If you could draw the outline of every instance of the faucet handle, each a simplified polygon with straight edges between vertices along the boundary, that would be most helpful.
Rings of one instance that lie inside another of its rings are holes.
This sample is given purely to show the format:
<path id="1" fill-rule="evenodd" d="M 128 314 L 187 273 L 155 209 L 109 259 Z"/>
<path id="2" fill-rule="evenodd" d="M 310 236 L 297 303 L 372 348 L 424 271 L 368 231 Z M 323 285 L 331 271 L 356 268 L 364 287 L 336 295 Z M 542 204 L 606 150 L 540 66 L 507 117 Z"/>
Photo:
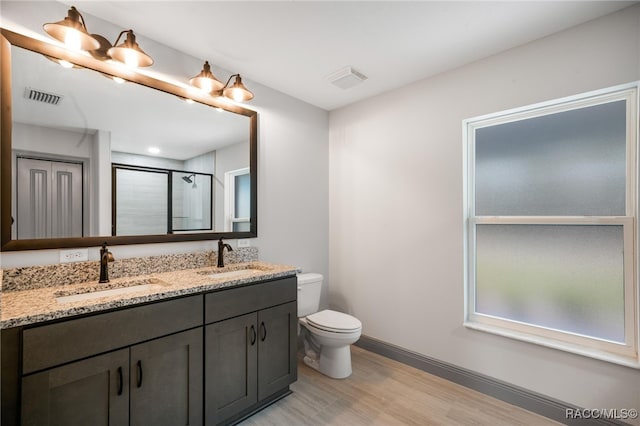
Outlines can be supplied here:
<path id="1" fill-rule="evenodd" d="M 106 256 L 106 261 L 109 262 L 113 262 L 115 259 L 113 255 L 107 247 L 107 243 L 105 242 L 104 242 L 100 251 L 100 254 L 101 260 L 105 254 Z"/>

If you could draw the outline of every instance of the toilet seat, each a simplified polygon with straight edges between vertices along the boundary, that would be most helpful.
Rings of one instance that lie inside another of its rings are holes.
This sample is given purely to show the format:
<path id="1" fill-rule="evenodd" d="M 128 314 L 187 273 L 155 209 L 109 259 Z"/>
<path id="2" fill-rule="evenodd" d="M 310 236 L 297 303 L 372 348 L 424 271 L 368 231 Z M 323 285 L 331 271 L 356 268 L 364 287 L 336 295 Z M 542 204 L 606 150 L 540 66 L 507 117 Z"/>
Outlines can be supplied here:
<path id="1" fill-rule="evenodd" d="M 335 311 L 329 310 L 325 310 L 306 316 L 307 324 L 317 329 L 335 333 L 352 333 L 361 330 L 362 324 L 358 319 L 350 315 Z"/>

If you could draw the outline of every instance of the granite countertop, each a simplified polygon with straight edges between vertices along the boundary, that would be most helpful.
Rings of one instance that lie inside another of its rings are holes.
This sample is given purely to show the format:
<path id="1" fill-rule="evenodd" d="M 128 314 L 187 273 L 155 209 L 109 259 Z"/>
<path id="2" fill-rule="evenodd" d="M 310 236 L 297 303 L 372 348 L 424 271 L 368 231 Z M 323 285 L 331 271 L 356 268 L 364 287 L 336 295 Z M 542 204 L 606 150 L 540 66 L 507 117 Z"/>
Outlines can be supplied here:
<path id="1" fill-rule="evenodd" d="M 294 267 L 257 261 L 231 264 L 223 268 L 207 267 L 188 269 L 123 278 L 113 279 L 108 283 L 100 284 L 94 281 L 69 285 L 40 288 L 20 291 L 2 292 L 1 305 L 0 328 L 4 329 L 94 312 L 186 295 L 193 294 L 246 284 L 261 280 L 293 276 L 298 272 Z M 105 294 L 100 297 L 76 301 L 59 302 L 57 298 L 75 294 L 123 288 L 130 288 L 131 292 L 123 294 Z M 147 286 L 135 290 L 130 287 L 140 284 Z M 212 274 L 221 272 L 228 273 L 218 277 Z"/>

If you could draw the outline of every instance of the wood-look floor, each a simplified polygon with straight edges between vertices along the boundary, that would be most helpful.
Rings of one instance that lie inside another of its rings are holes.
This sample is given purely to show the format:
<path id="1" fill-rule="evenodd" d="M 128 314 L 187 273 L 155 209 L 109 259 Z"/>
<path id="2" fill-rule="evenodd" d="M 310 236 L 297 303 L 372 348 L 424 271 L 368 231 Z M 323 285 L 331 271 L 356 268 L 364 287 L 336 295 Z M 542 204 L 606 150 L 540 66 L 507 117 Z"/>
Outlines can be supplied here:
<path id="1" fill-rule="evenodd" d="M 299 362 L 298 381 L 291 386 L 293 393 L 241 423 L 242 426 L 252 426 L 343 425 L 347 426 L 370 425 L 445 425 L 530 426 L 559 425 L 556 422 L 430 374 L 357 347 L 351 346 L 353 375 L 343 380 L 331 379 L 306 366 L 303 362 Z"/>

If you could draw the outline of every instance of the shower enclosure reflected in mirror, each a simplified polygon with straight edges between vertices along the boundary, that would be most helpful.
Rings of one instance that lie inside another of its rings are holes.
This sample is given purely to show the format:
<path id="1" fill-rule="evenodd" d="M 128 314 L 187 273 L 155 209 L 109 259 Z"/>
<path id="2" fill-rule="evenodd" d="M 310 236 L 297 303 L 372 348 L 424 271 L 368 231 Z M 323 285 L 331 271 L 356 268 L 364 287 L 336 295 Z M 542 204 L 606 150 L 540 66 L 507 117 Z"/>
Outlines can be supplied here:
<path id="1" fill-rule="evenodd" d="M 257 114 L 240 106 L 223 102 L 204 94 L 146 76 L 3 29 L 3 62 L 12 64 L 9 73 L 3 66 L 2 87 L 2 250 L 91 246 L 107 241 L 114 244 L 252 237 L 257 236 L 257 171 Z M 243 169 L 249 184 L 241 184 L 235 191 L 229 175 Z M 61 58 L 77 65 L 73 68 L 64 68 L 50 58 Z M 119 85 L 112 76 L 124 77 L 126 81 Z M 184 102 L 188 96 L 197 102 Z"/>
<path id="2" fill-rule="evenodd" d="M 140 235 L 185 232 L 212 231 L 213 219 L 212 189 L 213 174 L 178 170 L 172 170 L 112 163 L 113 192 L 112 205 L 112 225 L 113 235 Z"/>

